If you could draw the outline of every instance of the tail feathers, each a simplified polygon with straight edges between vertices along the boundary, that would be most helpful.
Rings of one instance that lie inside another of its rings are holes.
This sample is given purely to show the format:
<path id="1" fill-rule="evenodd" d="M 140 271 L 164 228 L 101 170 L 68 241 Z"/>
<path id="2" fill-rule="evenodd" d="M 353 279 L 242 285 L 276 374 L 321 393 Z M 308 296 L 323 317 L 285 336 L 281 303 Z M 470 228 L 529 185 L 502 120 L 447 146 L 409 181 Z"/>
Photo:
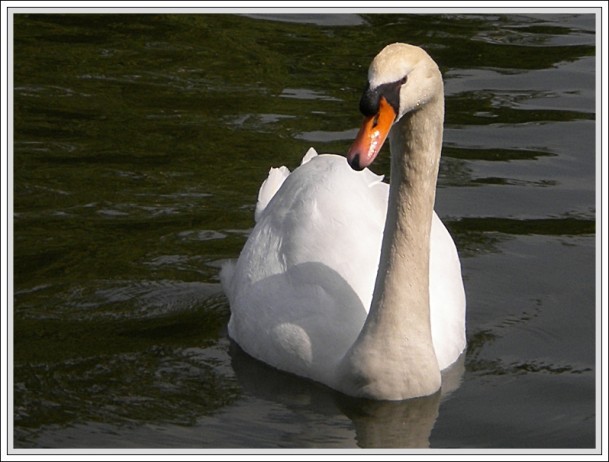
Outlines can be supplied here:
<path id="1" fill-rule="evenodd" d="M 277 168 L 271 168 L 268 176 L 261 186 L 258 196 L 258 199 L 255 211 L 255 220 L 258 221 L 268 204 L 290 173 L 289 169 L 284 166 Z"/>
<path id="2" fill-rule="evenodd" d="M 268 204 L 274 196 L 290 173 L 289 169 L 284 166 L 277 168 L 271 168 L 267 178 L 260 187 L 255 213 L 255 221 L 257 222 L 262 215 Z M 302 158 L 301 165 L 305 164 L 318 155 L 315 149 L 311 147 Z"/>
<path id="3" fill-rule="evenodd" d="M 310 161 L 310 160 L 318 155 L 318 154 L 314 148 L 312 146 L 306 153 L 303 158 L 301 162 L 301 165 L 303 165 Z"/>

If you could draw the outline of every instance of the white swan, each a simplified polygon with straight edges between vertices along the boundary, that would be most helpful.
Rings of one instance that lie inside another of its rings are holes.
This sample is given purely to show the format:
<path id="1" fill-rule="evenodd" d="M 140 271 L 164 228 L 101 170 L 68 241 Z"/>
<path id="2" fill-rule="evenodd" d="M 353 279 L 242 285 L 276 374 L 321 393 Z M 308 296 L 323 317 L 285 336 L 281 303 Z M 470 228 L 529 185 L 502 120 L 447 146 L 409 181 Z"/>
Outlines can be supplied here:
<path id="1" fill-rule="evenodd" d="M 458 255 L 453 240 L 433 210 L 443 131 L 444 101 L 442 77 L 436 64 L 421 48 L 397 43 L 385 47 L 374 59 L 368 72 L 368 85 L 359 105 L 366 118 L 347 156 L 317 155 L 312 148 L 291 175 L 285 167 L 272 170 L 260 190 L 256 214 L 256 224 L 236 263 L 231 261 L 222 268 L 221 279 L 232 309 L 228 329 L 230 337 L 252 356 L 275 367 L 319 382 L 350 395 L 375 399 L 398 400 L 433 394 L 441 387 L 441 371 L 457 360 L 465 347 L 465 298 Z M 366 168 L 378 153 L 389 131 L 391 154 L 390 187 Z"/>

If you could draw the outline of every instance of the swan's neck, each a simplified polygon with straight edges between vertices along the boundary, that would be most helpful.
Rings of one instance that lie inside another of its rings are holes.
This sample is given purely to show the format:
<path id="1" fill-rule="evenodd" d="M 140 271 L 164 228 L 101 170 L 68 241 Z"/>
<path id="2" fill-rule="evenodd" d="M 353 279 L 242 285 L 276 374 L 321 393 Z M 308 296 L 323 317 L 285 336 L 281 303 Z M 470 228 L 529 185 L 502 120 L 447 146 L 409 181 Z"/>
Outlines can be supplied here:
<path id="1" fill-rule="evenodd" d="M 429 303 L 429 265 L 430 233 L 441 147 L 444 111 L 442 93 L 419 110 L 404 116 L 393 128 L 390 135 L 391 159 L 391 177 L 388 210 L 376 283 L 370 311 L 361 333 L 343 361 L 360 388 L 358 394 L 380 399 L 403 399 L 432 394 L 440 388 L 441 377 L 431 338 Z"/>

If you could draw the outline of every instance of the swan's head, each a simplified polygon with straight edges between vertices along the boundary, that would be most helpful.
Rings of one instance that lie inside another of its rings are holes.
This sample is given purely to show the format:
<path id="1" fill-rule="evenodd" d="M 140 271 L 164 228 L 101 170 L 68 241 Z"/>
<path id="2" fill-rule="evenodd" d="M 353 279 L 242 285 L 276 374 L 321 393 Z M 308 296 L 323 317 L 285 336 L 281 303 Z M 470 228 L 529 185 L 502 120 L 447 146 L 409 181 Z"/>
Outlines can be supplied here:
<path id="1" fill-rule="evenodd" d="M 437 65 L 424 50 L 416 46 L 400 43 L 395 43 L 385 47 L 373 60 L 368 70 L 368 83 L 360 101 L 360 110 L 365 117 L 364 121 L 354 142 L 348 151 L 347 158 L 352 168 L 361 170 L 369 166 L 377 156 L 392 126 L 406 114 L 419 109 L 432 99 L 439 96 L 443 98 L 443 87 L 442 78 Z"/>

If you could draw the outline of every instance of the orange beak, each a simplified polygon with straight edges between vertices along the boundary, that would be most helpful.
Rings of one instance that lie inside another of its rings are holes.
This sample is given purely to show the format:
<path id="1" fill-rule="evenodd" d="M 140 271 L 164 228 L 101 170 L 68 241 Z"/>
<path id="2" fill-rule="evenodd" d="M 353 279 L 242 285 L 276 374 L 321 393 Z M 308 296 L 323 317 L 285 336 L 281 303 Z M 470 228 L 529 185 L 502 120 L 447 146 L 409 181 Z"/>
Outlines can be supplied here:
<path id="1" fill-rule="evenodd" d="M 347 153 L 347 159 L 352 168 L 356 170 L 362 170 L 372 164 L 384 143 L 388 135 L 396 116 L 394 109 L 383 96 L 379 102 L 379 109 L 376 114 L 365 118 L 355 140 Z"/>

